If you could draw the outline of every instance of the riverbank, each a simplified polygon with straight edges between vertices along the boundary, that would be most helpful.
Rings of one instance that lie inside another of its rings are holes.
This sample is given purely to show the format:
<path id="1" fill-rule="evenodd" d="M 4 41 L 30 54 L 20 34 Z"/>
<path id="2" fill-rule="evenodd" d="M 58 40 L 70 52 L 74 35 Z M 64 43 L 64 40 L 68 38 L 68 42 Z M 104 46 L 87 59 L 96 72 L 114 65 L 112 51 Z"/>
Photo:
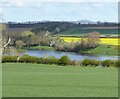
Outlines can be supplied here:
<path id="1" fill-rule="evenodd" d="M 82 51 L 82 53 L 85 53 L 97 55 L 105 55 L 112 56 L 113 55 L 118 56 L 118 46 L 106 45 L 101 45 L 93 49 L 85 50 L 87 51 Z"/>
<path id="2" fill-rule="evenodd" d="M 21 48 L 15 50 L 19 53 L 22 53 L 27 51 L 27 49 L 23 48 L 19 49 Z"/>
<path id="3" fill-rule="evenodd" d="M 118 69 L 116 68 L 108 68 L 84 67 L 61 66 L 52 65 L 34 64 L 21 64 L 15 63 L 17 64 L 11 63 L 13 64 L 8 63 L 6 64 L 2 64 L 3 70 L 3 79 L 2 84 L 3 82 L 3 97 L 117 97 L 118 95 Z M 32 91 L 31 89 L 32 87 Z"/>
<path id="4" fill-rule="evenodd" d="M 46 46 L 31 46 L 29 47 L 24 47 L 24 49 L 29 50 L 55 50 L 54 47 Z"/>
<path id="5" fill-rule="evenodd" d="M 83 53 L 88 54 L 99 55 L 103 55 L 114 56 L 118 56 L 118 46 L 110 45 L 105 45 L 101 44 L 101 45 L 93 49 L 91 49 L 84 51 L 80 51 L 81 55 Z M 35 46 L 31 47 L 26 47 L 21 50 L 48 50 L 55 51 L 55 48 L 54 47 L 46 46 Z"/>

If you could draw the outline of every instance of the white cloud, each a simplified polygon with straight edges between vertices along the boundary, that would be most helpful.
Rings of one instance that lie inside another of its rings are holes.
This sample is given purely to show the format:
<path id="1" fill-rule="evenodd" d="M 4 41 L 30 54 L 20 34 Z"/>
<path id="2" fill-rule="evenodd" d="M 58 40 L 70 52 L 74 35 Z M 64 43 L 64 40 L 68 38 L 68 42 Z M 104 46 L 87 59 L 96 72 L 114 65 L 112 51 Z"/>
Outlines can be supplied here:
<path id="1" fill-rule="evenodd" d="M 8 2 L 6 5 L 6 6 L 10 6 L 23 7 L 27 7 L 32 6 L 37 7 L 41 7 L 42 3 L 51 2 L 77 2 L 75 3 L 80 2 L 100 2 L 98 3 L 103 2 L 119 2 L 119 0 L 113 0 L 115 1 L 111 0 L 33 0 L 35 1 L 31 0 L 1 0 L 1 2 L 5 2 L 3 1 Z M 101 6 L 103 5 L 99 5 L 97 6 Z"/>
<path id="2" fill-rule="evenodd" d="M 9 7 L 11 7 L 9 6 L 16 7 L 32 7 L 30 6 L 35 7 L 41 7 L 42 6 L 42 2 L 41 4 L 40 0 L 34 0 L 34 2 L 31 0 L 8 0 L 6 1 L 7 3 L 3 5 Z"/>
<path id="3" fill-rule="evenodd" d="M 36 0 L 34 1 L 41 2 L 119 2 L 119 0 L 113 0 L 115 1 L 111 0 Z"/>
<path id="4" fill-rule="evenodd" d="M 11 0 L 9 1 L 8 2 L 8 6 L 19 6 L 17 7 L 21 6 L 20 7 L 24 5 L 23 0 Z"/>

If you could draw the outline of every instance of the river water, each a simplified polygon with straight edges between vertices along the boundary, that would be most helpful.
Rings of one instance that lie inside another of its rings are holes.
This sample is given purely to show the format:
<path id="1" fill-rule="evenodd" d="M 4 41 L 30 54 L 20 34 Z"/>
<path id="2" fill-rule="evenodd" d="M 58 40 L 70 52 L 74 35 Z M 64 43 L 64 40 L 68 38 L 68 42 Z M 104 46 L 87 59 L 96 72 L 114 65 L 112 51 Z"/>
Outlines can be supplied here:
<path id="1" fill-rule="evenodd" d="M 43 50 L 29 50 L 26 52 L 21 54 L 24 55 L 22 54 L 27 54 L 31 56 L 43 57 L 50 56 L 55 56 L 56 58 L 60 58 L 61 56 L 66 55 L 72 60 L 79 60 L 88 59 L 103 60 L 107 60 L 108 59 L 113 60 L 117 60 L 118 58 L 118 56 L 112 56 L 100 55 L 96 55 L 84 54 L 69 52 L 61 52 L 57 51 Z"/>

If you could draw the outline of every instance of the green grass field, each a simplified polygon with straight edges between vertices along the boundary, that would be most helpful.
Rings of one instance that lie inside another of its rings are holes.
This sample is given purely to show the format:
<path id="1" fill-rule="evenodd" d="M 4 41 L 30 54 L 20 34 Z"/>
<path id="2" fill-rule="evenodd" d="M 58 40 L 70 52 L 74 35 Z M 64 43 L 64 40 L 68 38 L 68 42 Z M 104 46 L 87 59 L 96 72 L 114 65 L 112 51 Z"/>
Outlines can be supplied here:
<path id="1" fill-rule="evenodd" d="M 72 28 L 71 28 L 62 32 L 59 33 L 59 35 L 83 35 L 87 33 L 94 32 L 96 31 L 103 35 L 113 35 L 118 34 L 118 29 L 103 29 L 89 28 L 88 29 L 86 28 L 74 27 Z"/>
<path id="2" fill-rule="evenodd" d="M 88 67 L 84 67 L 64 66 L 47 65 L 33 64 L 10 64 L 6 63 L 8 64 L 3 64 L 3 97 L 63 97 L 61 96 L 66 97 L 117 97 L 118 95 L 118 69 L 116 68 L 112 68 Z"/>
<path id="3" fill-rule="evenodd" d="M 118 51 L 117 46 L 107 45 L 101 45 L 93 49 L 90 49 L 86 51 L 84 51 L 84 53 L 88 53 L 98 55 L 110 55 L 108 56 L 114 55 L 118 56 Z"/>

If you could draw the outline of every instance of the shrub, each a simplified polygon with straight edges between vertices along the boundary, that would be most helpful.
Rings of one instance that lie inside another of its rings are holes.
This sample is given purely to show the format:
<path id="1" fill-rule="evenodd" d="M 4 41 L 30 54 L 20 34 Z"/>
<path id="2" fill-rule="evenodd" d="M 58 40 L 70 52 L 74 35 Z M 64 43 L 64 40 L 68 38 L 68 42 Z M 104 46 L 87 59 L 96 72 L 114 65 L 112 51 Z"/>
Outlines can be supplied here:
<path id="1" fill-rule="evenodd" d="M 115 65 L 115 61 L 109 60 L 103 60 L 105 61 L 101 61 L 101 65 L 104 66 L 108 67 L 113 66 Z"/>
<path id="2" fill-rule="evenodd" d="M 95 60 L 88 59 L 84 59 L 82 62 L 82 65 L 85 66 L 91 65 L 92 66 L 98 66 L 99 65 L 99 61 Z"/>
<path id="3" fill-rule="evenodd" d="M 29 61 L 27 62 L 32 63 L 38 63 L 39 58 L 34 56 L 29 56 L 29 60 L 28 58 Z"/>
<path id="4" fill-rule="evenodd" d="M 120 67 L 120 60 L 119 60 L 115 62 L 115 67 Z"/>
<path id="5" fill-rule="evenodd" d="M 42 63 L 45 64 L 58 64 L 59 59 L 58 59 L 53 56 L 49 57 L 44 58 Z"/>
<path id="6" fill-rule="evenodd" d="M 3 56 L 2 59 L 2 63 L 9 62 L 17 62 L 17 60 L 18 56 Z"/>
<path id="7" fill-rule="evenodd" d="M 91 65 L 94 66 L 98 66 L 99 65 L 99 61 L 95 60 L 91 60 Z"/>
<path id="8" fill-rule="evenodd" d="M 28 61 L 29 55 L 23 55 L 19 60 L 19 62 L 23 63 L 27 63 Z"/>
<path id="9" fill-rule="evenodd" d="M 36 59 L 38 61 L 35 61 L 39 64 L 43 64 L 44 60 L 44 58 L 42 57 L 40 57 Z"/>
<path id="10" fill-rule="evenodd" d="M 38 59 L 39 61 L 38 57 L 26 55 L 24 55 L 20 58 L 19 62 L 26 63 L 38 63 Z"/>
<path id="11" fill-rule="evenodd" d="M 26 55 L 25 55 L 21 57 L 19 62 L 26 63 L 33 63 L 46 64 L 58 64 L 58 59 L 52 56 L 53 57 L 48 57 L 44 58 L 42 57 L 38 57 Z"/>
<path id="12" fill-rule="evenodd" d="M 72 62 L 71 61 L 67 56 L 63 56 L 59 59 L 58 64 L 61 65 L 71 65 Z"/>

